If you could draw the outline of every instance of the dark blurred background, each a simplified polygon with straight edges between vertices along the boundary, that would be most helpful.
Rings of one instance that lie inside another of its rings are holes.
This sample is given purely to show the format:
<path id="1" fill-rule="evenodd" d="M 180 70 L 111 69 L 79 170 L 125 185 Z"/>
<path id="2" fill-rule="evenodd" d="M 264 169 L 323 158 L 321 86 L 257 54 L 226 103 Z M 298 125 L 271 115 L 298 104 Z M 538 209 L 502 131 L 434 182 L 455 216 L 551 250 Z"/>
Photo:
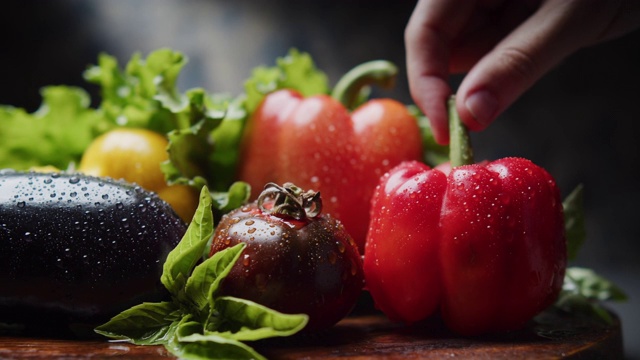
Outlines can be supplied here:
<path id="1" fill-rule="evenodd" d="M 401 70 L 396 89 L 381 94 L 410 103 L 404 66 L 403 30 L 416 1 L 316 0 L 227 1 L 217 0 L 61 0 L 55 1 L 11 0 L 3 2 L 3 19 L 0 23 L 0 103 L 36 110 L 41 100 L 39 89 L 47 85 L 76 85 L 87 89 L 95 100 L 98 96 L 97 89 L 83 80 L 82 73 L 87 66 L 96 63 L 100 51 L 115 55 L 123 65 L 134 52 L 148 53 L 162 46 L 182 51 L 190 59 L 179 80 L 180 88 L 203 87 L 211 92 L 225 92 L 238 95 L 253 66 L 274 64 L 276 57 L 285 55 L 292 46 L 310 53 L 318 66 L 328 74 L 332 84 L 351 67 L 368 60 L 387 59 L 395 62 Z M 640 122 L 640 32 L 636 31 L 621 38 L 580 51 L 566 60 L 533 87 L 484 132 L 472 134 L 477 158 L 493 159 L 506 156 L 523 156 L 548 169 L 557 180 L 565 196 L 579 183 L 585 184 L 585 193 L 588 239 L 574 264 L 593 268 L 622 287 L 631 298 L 627 303 L 609 305 L 622 317 L 627 357 L 640 359 L 640 263 L 637 258 L 640 247 L 640 182 L 638 178 Z M 461 78 L 453 78 L 452 83 L 457 84 Z"/>

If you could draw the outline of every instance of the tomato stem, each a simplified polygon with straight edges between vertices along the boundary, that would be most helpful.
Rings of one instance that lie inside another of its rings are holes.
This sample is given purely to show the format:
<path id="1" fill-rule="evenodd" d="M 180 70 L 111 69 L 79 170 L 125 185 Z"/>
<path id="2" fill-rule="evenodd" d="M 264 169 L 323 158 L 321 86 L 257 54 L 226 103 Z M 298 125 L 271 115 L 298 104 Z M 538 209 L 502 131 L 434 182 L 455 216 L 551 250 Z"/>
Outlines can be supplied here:
<path id="1" fill-rule="evenodd" d="M 462 122 L 457 111 L 456 106 L 455 95 L 452 95 L 448 100 L 447 104 L 449 116 L 450 136 L 450 163 L 452 167 L 473 164 L 474 162 L 474 157 L 472 148 L 468 129 Z"/>
<path id="2" fill-rule="evenodd" d="M 335 99 L 344 105 L 348 110 L 353 110 L 368 97 L 370 90 L 369 85 L 373 84 L 388 89 L 394 86 L 398 70 L 396 66 L 391 62 L 384 60 L 374 60 L 358 65 L 349 71 L 337 82 L 331 95 Z"/>
<path id="3" fill-rule="evenodd" d="M 263 211 L 279 217 L 289 217 L 299 220 L 316 217 L 321 213 L 322 207 L 322 202 L 320 197 L 320 193 L 312 190 L 305 191 L 292 183 L 286 183 L 282 186 L 272 183 L 268 183 L 260 195 L 257 200 L 258 207 Z M 265 201 L 272 205 L 265 207 Z"/>

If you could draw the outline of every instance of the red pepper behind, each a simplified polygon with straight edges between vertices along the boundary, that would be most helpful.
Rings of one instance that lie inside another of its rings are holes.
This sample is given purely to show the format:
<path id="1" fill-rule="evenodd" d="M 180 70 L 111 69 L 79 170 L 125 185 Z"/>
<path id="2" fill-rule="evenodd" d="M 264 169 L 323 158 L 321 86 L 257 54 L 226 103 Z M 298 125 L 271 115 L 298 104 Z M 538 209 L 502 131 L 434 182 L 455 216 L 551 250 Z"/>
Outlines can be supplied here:
<path id="1" fill-rule="evenodd" d="M 333 96 L 323 95 L 305 97 L 292 90 L 279 90 L 267 95 L 250 119 L 243 146 L 239 178 L 252 186 L 253 198 L 258 195 L 266 183 L 273 182 L 277 183 L 292 182 L 303 188 L 320 191 L 324 199 L 324 210 L 340 220 L 362 251 L 369 222 L 369 206 L 372 193 L 380 177 L 394 166 L 406 160 L 419 160 L 422 156 L 422 140 L 417 121 L 402 103 L 389 99 L 379 99 L 367 101 L 352 112 Z"/>

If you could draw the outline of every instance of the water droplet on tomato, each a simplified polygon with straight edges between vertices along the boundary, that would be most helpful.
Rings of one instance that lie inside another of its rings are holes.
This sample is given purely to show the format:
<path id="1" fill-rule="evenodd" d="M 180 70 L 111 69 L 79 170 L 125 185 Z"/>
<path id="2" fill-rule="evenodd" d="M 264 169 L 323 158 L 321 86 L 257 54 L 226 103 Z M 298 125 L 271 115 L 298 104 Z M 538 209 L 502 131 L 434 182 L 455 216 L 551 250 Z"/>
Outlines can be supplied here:
<path id="1" fill-rule="evenodd" d="M 245 254 L 244 253 L 242 262 L 244 266 L 249 266 L 250 264 L 251 258 L 250 260 L 250 256 L 249 254 Z"/>
<path id="2" fill-rule="evenodd" d="M 335 252 L 331 251 L 328 254 L 328 259 L 330 264 L 335 264 L 337 260 L 337 254 Z"/>
<path id="3" fill-rule="evenodd" d="M 358 270 L 358 269 L 357 265 L 353 259 L 351 259 L 351 275 L 354 276 L 357 274 Z"/>
<path id="4" fill-rule="evenodd" d="M 267 289 L 268 279 L 267 275 L 263 274 L 257 274 L 255 278 L 256 287 L 261 291 L 265 291 Z"/>

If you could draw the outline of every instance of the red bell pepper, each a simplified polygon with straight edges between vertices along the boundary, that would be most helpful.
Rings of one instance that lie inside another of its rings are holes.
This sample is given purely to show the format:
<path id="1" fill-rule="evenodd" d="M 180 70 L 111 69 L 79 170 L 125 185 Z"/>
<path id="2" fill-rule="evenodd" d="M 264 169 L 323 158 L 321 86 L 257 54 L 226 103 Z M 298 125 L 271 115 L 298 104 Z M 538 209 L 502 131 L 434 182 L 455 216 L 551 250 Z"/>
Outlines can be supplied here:
<path id="1" fill-rule="evenodd" d="M 440 312 L 447 327 L 460 334 L 470 335 L 515 329 L 522 326 L 535 315 L 553 303 L 561 290 L 566 266 L 566 246 L 562 206 L 559 191 L 554 180 L 547 171 L 528 160 L 520 158 L 506 158 L 483 164 L 459 165 L 473 162 L 470 151 L 452 153 L 461 147 L 454 140 L 459 119 L 453 115 L 451 168 L 449 174 L 417 162 L 405 162 L 386 173 L 372 197 L 371 224 L 366 243 L 364 263 L 366 285 L 376 304 L 390 319 L 413 323 Z"/>
<path id="2" fill-rule="evenodd" d="M 324 199 L 324 211 L 339 219 L 362 251 L 369 222 L 369 207 L 371 195 L 381 176 L 394 166 L 405 160 L 417 160 L 422 158 L 422 141 L 417 122 L 404 105 L 392 99 L 375 99 L 366 102 L 350 113 L 348 108 L 353 107 L 363 86 L 374 82 L 381 84 L 395 75 L 396 69 L 391 63 L 378 61 L 363 64 L 350 72 L 336 85 L 333 96 L 323 95 L 304 97 L 294 90 L 281 90 L 268 94 L 249 120 L 241 152 L 239 179 L 251 184 L 253 199 L 259 194 L 265 184 L 272 182 L 279 183 L 292 182 L 303 188 L 320 191 Z"/>

